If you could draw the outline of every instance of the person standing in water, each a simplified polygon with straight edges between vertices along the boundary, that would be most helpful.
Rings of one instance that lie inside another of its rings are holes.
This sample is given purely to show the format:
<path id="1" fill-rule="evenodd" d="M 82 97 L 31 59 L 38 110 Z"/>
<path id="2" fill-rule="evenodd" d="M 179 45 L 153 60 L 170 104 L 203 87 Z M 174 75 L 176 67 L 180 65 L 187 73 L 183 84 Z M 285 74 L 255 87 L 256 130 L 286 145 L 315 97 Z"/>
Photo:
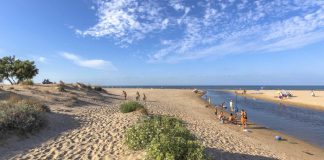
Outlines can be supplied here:
<path id="1" fill-rule="evenodd" d="M 229 103 L 231 112 L 234 112 L 234 105 L 232 100 L 231 99 Z"/>
<path id="2" fill-rule="evenodd" d="M 127 95 L 126 91 L 123 90 L 122 92 L 123 92 L 124 99 L 126 100 L 127 99 Z"/>

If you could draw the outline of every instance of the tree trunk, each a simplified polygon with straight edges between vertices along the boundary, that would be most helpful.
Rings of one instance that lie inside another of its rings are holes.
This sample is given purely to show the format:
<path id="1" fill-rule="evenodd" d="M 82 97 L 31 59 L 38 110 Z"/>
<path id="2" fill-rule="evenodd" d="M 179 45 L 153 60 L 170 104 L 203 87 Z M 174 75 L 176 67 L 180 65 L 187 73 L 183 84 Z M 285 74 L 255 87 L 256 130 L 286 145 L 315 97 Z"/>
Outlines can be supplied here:
<path id="1" fill-rule="evenodd" d="M 7 79 L 11 84 L 12 86 L 13 84 L 13 82 L 9 79 L 11 78 L 7 78 Z"/>

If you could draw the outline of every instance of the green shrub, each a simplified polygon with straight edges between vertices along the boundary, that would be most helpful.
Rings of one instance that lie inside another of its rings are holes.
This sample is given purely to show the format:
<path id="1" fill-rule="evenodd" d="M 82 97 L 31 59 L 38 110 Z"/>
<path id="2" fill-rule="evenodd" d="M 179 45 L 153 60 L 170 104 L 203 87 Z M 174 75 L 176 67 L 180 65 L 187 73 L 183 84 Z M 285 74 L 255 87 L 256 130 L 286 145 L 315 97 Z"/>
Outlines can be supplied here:
<path id="1" fill-rule="evenodd" d="M 147 159 L 158 159 L 183 160 L 181 159 L 197 160 L 206 159 L 206 156 L 204 154 L 204 148 L 196 141 L 194 136 L 190 132 L 189 130 L 185 128 L 183 122 L 175 118 L 163 116 L 152 116 L 154 117 L 145 118 L 141 120 L 135 125 L 130 128 L 126 133 L 126 143 L 131 149 L 136 150 L 147 149 Z"/>
<path id="2" fill-rule="evenodd" d="M 119 109 L 120 109 L 121 112 L 124 113 L 132 112 L 136 110 L 144 108 L 145 107 L 141 104 L 137 102 L 131 101 L 127 101 L 129 102 L 125 102 L 121 104 Z"/>
<path id="3" fill-rule="evenodd" d="M 23 81 L 19 83 L 21 84 L 24 85 L 34 85 L 34 82 L 30 79 L 26 80 Z"/>
<path id="4" fill-rule="evenodd" d="M 58 91 L 61 92 L 65 92 L 66 91 L 64 87 L 64 85 L 59 85 L 57 88 Z"/>
<path id="5" fill-rule="evenodd" d="M 28 132 L 32 132 L 42 127 L 45 123 L 46 122 L 44 113 L 48 111 L 49 113 L 49 108 L 45 105 L 40 104 L 35 101 L 29 100 L 8 100 L 10 101 L 6 101 L 0 102 L 0 132 L 4 133 L 8 131 L 16 131 L 21 134 L 24 134 Z"/>

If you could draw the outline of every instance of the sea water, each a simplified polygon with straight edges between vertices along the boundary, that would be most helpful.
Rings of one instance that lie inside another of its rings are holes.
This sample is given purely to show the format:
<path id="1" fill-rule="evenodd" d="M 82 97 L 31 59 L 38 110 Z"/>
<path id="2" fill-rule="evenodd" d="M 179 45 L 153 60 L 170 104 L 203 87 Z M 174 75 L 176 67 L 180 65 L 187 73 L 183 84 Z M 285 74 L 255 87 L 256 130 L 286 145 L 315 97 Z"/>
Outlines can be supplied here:
<path id="1" fill-rule="evenodd" d="M 321 111 L 293 106 L 294 105 L 286 105 L 250 98 L 241 97 L 229 92 L 218 90 L 210 89 L 206 89 L 207 92 L 205 96 L 210 97 L 213 104 L 220 104 L 224 102 L 229 109 L 229 101 L 232 99 L 235 105 L 239 110 L 243 109 L 247 111 L 248 120 L 265 127 L 268 128 L 279 131 L 305 141 L 319 146 L 324 148 L 324 111 Z"/>

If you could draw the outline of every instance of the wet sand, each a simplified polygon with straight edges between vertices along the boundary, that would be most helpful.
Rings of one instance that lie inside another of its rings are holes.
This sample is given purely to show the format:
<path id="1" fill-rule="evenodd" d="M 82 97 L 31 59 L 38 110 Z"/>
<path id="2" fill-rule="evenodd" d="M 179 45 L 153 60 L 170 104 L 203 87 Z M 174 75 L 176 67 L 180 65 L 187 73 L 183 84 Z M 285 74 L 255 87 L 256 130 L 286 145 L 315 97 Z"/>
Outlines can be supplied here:
<path id="1" fill-rule="evenodd" d="M 311 96 L 311 91 L 299 90 L 289 90 L 289 92 L 293 94 L 293 97 L 292 97 L 281 99 L 278 98 L 278 90 L 247 90 L 247 94 L 242 94 L 241 95 L 242 91 L 236 91 L 240 94 L 237 95 L 260 99 L 273 102 L 285 104 L 298 106 L 299 107 L 310 108 L 320 110 L 324 110 L 324 91 L 314 91 L 314 92 L 316 96 L 315 97 Z M 235 92 L 235 90 L 230 90 L 230 92 Z"/>

